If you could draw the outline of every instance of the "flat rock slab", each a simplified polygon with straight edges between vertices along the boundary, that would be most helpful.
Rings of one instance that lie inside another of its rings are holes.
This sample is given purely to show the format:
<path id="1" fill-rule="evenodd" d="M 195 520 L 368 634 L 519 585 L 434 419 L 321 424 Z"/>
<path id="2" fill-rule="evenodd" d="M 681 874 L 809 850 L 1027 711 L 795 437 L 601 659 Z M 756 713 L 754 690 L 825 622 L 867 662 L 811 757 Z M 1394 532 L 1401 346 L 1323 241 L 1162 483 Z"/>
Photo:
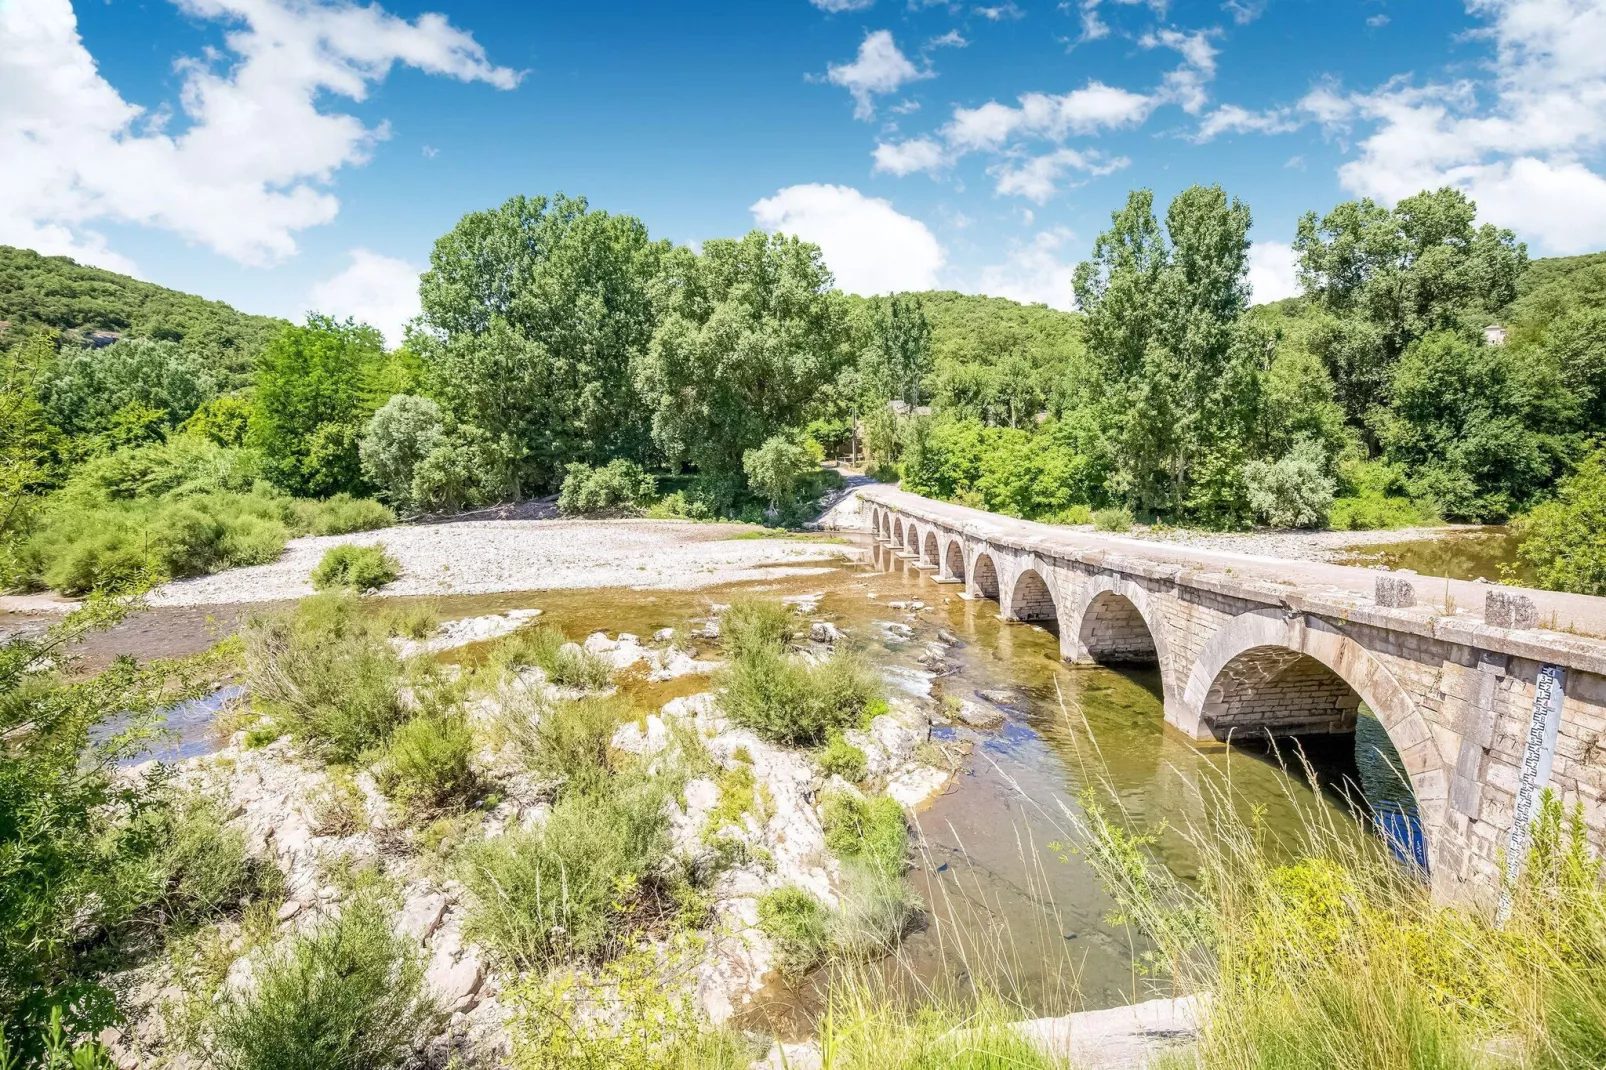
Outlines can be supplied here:
<path id="1" fill-rule="evenodd" d="M 1015 1028 L 1047 1056 L 1068 1060 L 1080 1070 L 1142 1070 L 1160 1055 L 1196 1040 L 1205 1005 L 1199 996 L 1173 999 L 1158 999 L 1126 1006 L 1016 1023 Z"/>

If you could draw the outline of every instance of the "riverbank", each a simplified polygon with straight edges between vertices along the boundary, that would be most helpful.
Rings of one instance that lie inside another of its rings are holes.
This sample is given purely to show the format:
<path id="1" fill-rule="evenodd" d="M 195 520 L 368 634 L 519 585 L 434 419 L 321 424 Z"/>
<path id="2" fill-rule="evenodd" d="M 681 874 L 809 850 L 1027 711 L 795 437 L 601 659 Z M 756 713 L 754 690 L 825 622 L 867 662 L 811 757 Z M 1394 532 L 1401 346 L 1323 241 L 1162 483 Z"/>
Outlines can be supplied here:
<path id="1" fill-rule="evenodd" d="M 462 522 L 399 526 L 352 535 L 308 537 L 292 540 L 276 562 L 165 584 L 148 598 L 152 606 L 223 605 L 291 600 L 311 595 L 310 573 L 327 550 L 339 544 L 382 545 L 399 563 L 401 576 L 383 589 L 386 596 L 429 596 L 588 588 L 690 589 L 768 578 L 813 574 L 845 557 L 847 549 L 821 540 L 755 537 L 766 530 L 749 525 L 643 520 L 475 520 Z"/>
<path id="2" fill-rule="evenodd" d="M 1419 542 L 1430 542 L 1486 530 L 1478 525 L 1440 525 L 1379 531 L 1283 530 L 1260 530 L 1241 532 L 1219 532 L 1171 528 L 1137 529 L 1124 533 L 1125 537 L 1180 547 L 1322 563 L 1346 563 L 1358 548 Z M 1078 530 L 1094 531 L 1091 525 Z"/>

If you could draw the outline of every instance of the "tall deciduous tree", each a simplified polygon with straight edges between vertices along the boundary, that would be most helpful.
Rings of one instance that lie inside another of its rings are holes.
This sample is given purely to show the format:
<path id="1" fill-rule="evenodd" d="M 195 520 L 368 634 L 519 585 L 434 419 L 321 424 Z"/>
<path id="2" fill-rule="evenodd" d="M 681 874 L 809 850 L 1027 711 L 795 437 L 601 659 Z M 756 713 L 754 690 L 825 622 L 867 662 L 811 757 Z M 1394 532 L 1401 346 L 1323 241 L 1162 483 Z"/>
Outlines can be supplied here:
<path id="1" fill-rule="evenodd" d="M 655 317 L 648 290 L 668 244 L 652 242 L 639 219 L 590 210 L 585 199 L 557 197 L 514 197 L 496 209 L 469 214 L 436 243 L 420 286 L 424 325 L 432 337 L 420 345 L 429 362 L 433 387 L 460 420 L 486 430 L 512 464 L 513 494 L 559 482 L 566 464 L 579 460 L 599 462 L 616 453 L 640 454 L 647 445 L 647 419 L 632 390 L 632 370 L 650 343 Z"/>
<path id="2" fill-rule="evenodd" d="M 312 314 L 304 326 L 288 326 L 265 348 L 259 358 L 247 441 L 262 451 L 268 473 L 275 482 L 296 494 L 322 495 L 357 489 L 361 482 L 357 442 L 362 424 L 384 399 L 374 397 L 372 383 L 385 362 L 381 335 L 373 328 L 348 319 L 343 322 Z"/>
<path id="3" fill-rule="evenodd" d="M 1250 212 L 1218 187 L 1194 187 L 1180 193 L 1169 206 L 1163 232 L 1153 213 L 1153 193 L 1137 190 L 1112 218 L 1112 228 L 1098 237 L 1091 260 L 1080 265 L 1074 277 L 1078 299 L 1088 316 L 1086 335 L 1093 366 L 1088 400 L 1109 428 L 1115 465 L 1114 489 L 1136 506 L 1171 516 L 1189 514 L 1208 521 L 1232 521 L 1244 508 L 1240 475 L 1247 429 L 1258 403 L 1258 372 L 1268 359 L 1269 341 L 1242 320 L 1248 297 L 1246 266 Z"/>
<path id="4" fill-rule="evenodd" d="M 869 344 L 865 356 L 868 384 L 883 400 L 892 399 L 900 400 L 912 410 L 922 403 L 922 380 L 932 372 L 931 327 L 926 316 L 923 303 L 918 296 L 895 295 L 872 301 L 869 319 Z"/>
<path id="5" fill-rule="evenodd" d="M 638 389 L 651 407 L 653 440 L 670 460 L 688 460 L 709 473 L 740 473 L 744 454 L 784 428 L 802 425 L 814 395 L 835 378 L 851 356 L 846 304 L 815 246 L 790 237 L 754 231 L 742 239 L 708 241 L 700 254 L 681 247 L 668 254 L 657 288 L 664 315 L 636 377 Z"/>

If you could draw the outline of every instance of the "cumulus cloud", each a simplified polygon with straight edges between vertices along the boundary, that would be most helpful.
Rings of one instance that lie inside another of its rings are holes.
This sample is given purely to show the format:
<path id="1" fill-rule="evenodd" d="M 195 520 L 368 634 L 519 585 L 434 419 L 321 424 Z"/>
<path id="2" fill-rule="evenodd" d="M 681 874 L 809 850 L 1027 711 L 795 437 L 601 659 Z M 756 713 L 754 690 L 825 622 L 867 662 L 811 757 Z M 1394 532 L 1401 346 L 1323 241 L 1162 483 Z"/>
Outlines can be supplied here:
<path id="1" fill-rule="evenodd" d="M 1155 104 L 1154 98 L 1092 80 L 1084 87 L 1059 96 L 1035 92 L 1020 96 L 1018 107 L 992 102 L 973 108 L 957 108 L 943 132 L 949 144 L 959 151 L 996 150 L 1012 137 L 1025 135 L 1060 140 L 1071 134 L 1089 134 L 1139 123 L 1149 115 Z"/>
<path id="2" fill-rule="evenodd" d="M 832 13 L 836 13 L 863 10 L 873 6 L 876 0 L 809 0 L 816 8 Z"/>
<path id="3" fill-rule="evenodd" d="M 1067 228 L 1055 228 L 1038 233 L 1029 243 L 1013 243 L 1004 263 L 982 267 L 976 287 L 977 291 L 989 296 L 1003 297 L 1026 303 L 1040 303 L 1068 311 L 1074 308 L 1073 286 L 1074 260 L 1067 255 L 1075 235 Z"/>
<path id="4" fill-rule="evenodd" d="M 333 100 L 362 101 L 396 64 L 507 89 L 519 81 L 516 72 L 491 64 L 479 43 L 435 13 L 408 22 L 374 6 L 360 7 L 342 0 L 174 0 L 184 14 L 227 24 L 226 53 L 179 61 L 181 123 L 128 102 L 103 78 L 81 38 L 70 0 L 0 3 L 0 159 L 0 240 L 124 268 L 130 265 L 110 253 L 95 224 L 130 223 L 166 229 L 245 264 L 269 264 L 295 253 L 297 232 L 332 220 L 339 207 L 327 184 L 339 168 L 364 163 L 387 132 L 330 106 Z"/>
<path id="5" fill-rule="evenodd" d="M 1298 295 L 1301 291 L 1297 281 L 1297 257 L 1291 244 L 1273 241 L 1262 241 L 1251 244 L 1248 256 L 1248 279 L 1252 293 L 1252 300 L 1257 303 L 1266 303 Z"/>
<path id="6" fill-rule="evenodd" d="M 998 21 L 1019 19 L 1024 17 L 1024 13 L 1013 0 L 1006 0 L 1006 3 L 990 6 L 976 6 L 972 11 L 977 15 L 992 21 Z"/>
<path id="7" fill-rule="evenodd" d="M 874 172 L 891 174 L 900 177 L 917 172 L 936 173 L 948 165 L 947 153 L 941 143 L 929 137 L 922 137 L 894 143 L 879 142 L 873 152 Z"/>
<path id="8" fill-rule="evenodd" d="M 1138 43 L 1146 49 L 1165 48 L 1177 52 L 1184 62 L 1165 76 L 1161 93 L 1166 100 L 1178 104 L 1189 114 L 1199 114 L 1208 100 L 1206 87 L 1216 76 L 1218 51 L 1210 41 L 1216 31 L 1204 30 L 1189 33 L 1168 28 L 1145 34 Z"/>
<path id="9" fill-rule="evenodd" d="M 1274 109 L 1263 112 L 1253 112 L 1236 105 L 1224 105 L 1215 109 L 1203 117 L 1192 139 L 1198 142 L 1205 142 L 1223 134 L 1238 133 L 1251 133 L 1272 134 L 1290 132 L 1302 126 L 1302 119 L 1288 109 Z"/>
<path id="10" fill-rule="evenodd" d="M 787 187 L 750 207 L 757 225 L 768 231 L 794 235 L 819 245 L 841 289 L 864 296 L 934 288 L 946 259 L 944 250 L 926 224 L 897 212 L 887 200 L 867 197 L 852 187 L 822 184 L 804 184 Z"/>
<path id="11" fill-rule="evenodd" d="M 855 102 L 855 117 L 864 120 L 873 119 L 875 112 L 874 97 L 894 92 L 908 82 L 933 77 L 932 71 L 919 69 L 899 50 L 890 31 L 882 30 L 869 33 L 861 44 L 856 58 L 850 63 L 829 66 L 826 80 L 848 90 Z"/>
<path id="12" fill-rule="evenodd" d="M 358 247 L 350 251 L 348 268 L 338 274 L 315 285 L 310 292 L 310 304 L 314 310 L 342 319 L 350 317 L 380 329 L 390 347 L 398 346 L 403 339 L 405 325 L 420 314 L 421 309 L 418 288 L 421 269 L 403 260 L 383 255 Z"/>
<path id="13" fill-rule="evenodd" d="M 1075 171 L 1094 176 L 1106 175 L 1129 165 L 1130 160 L 1124 157 L 1110 159 L 1094 151 L 1084 152 L 1069 148 L 1061 149 L 1017 163 L 1002 163 L 991 170 L 997 180 L 996 191 L 1001 195 L 1020 195 L 1039 204 L 1045 203 L 1058 191 L 1060 178 L 1068 172 Z"/>

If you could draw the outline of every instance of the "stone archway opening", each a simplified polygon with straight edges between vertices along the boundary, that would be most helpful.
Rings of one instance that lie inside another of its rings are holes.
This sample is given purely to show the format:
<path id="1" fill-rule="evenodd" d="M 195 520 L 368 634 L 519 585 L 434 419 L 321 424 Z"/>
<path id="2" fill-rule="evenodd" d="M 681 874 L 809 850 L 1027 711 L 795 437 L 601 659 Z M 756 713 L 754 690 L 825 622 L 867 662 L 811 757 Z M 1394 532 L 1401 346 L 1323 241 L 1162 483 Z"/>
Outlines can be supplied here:
<path id="1" fill-rule="evenodd" d="M 942 576 L 947 579 L 962 580 L 965 575 L 965 569 L 963 553 L 960 542 L 956 539 L 950 541 L 942 561 Z"/>
<path id="2" fill-rule="evenodd" d="M 934 532 L 928 529 L 924 538 L 923 551 L 921 557 L 921 564 L 925 565 L 936 566 L 939 561 L 938 541 Z"/>
<path id="3" fill-rule="evenodd" d="M 904 526 L 901 517 L 893 521 L 892 532 L 892 538 L 895 546 L 902 546 L 904 539 Z"/>
<path id="4" fill-rule="evenodd" d="M 1385 727 L 1367 706 L 1362 696 L 1328 664 L 1301 652 L 1278 646 L 1257 646 L 1241 652 L 1220 668 L 1203 704 L 1203 725 L 1219 740 L 1229 741 L 1278 762 L 1285 770 L 1303 779 L 1313 773 L 1320 789 L 1366 815 L 1397 857 L 1426 873 L 1429 866 L 1426 839 L 1415 793 L 1406 773 L 1406 766 Z"/>
<path id="5" fill-rule="evenodd" d="M 906 535 L 903 548 L 908 555 L 918 557 L 919 549 L 919 535 L 917 527 L 912 523 L 906 527 Z"/>
<path id="6" fill-rule="evenodd" d="M 972 566 L 971 589 L 974 595 L 996 601 L 999 597 L 999 586 L 996 568 L 990 555 L 983 553 L 978 553 Z"/>
<path id="7" fill-rule="evenodd" d="M 1078 639 L 1090 658 L 1100 664 L 1145 666 L 1159 664 L 1157 643 L 1140 609 L 1131 599 L 1112 591 L 1103 591 L 1092 599 L 1082 617 Z"/>
<path id="8" fill-rule="evenodd" d="M 1010 617 L 1015 620 L 1038 623 L 1056 624 L 1058 618 L 1056 606 L 1051 591 L 1040 574 L 1033 569 L 1025 569 L 1016 580 L 1011 593 Z"/>

